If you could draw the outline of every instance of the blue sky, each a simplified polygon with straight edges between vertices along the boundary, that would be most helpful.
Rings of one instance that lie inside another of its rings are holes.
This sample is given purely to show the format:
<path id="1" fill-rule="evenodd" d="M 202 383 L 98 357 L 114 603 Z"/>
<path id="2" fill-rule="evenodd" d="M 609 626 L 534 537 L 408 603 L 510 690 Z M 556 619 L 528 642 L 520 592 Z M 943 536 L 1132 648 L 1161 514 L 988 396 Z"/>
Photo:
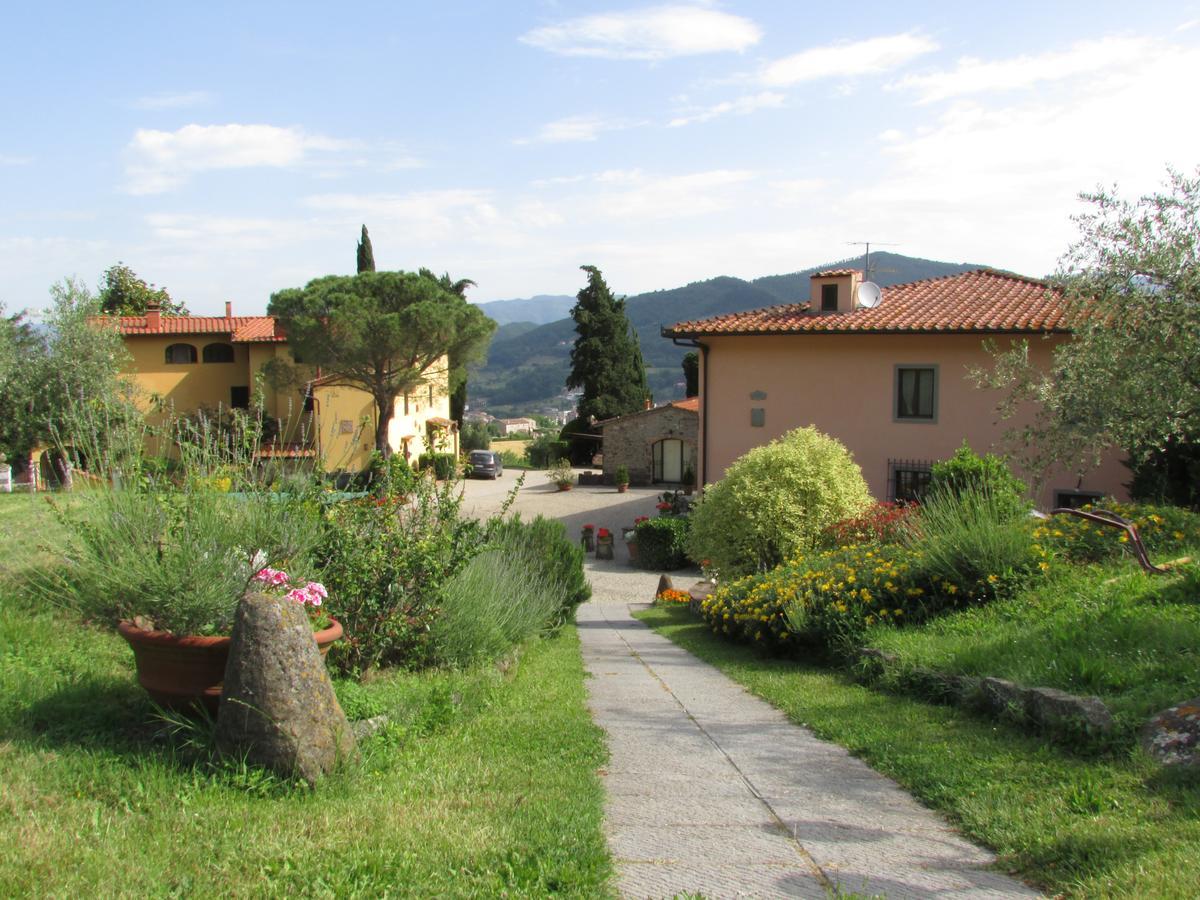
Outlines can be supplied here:
<path id="1" fill-rule="evenodd" d="M 1194 115 L 1196 74 L 1200 69 L 1200 2 L 877 3 L 723 2 L 448 2 L 440 4 L 394 3 L 6 4 L 0 77 L 0 301 L 10 310 L 45 305 L 48 285 L 69 274 L 93 284 L 118 259 L 201 314 L 263 311 L 271 293 L 321 275 L 352 272 L 359 225 L 368 224 L 380 268 L 429 268 L 476 280 L 475 301 L 579 290 L 581 263 L 599 265 L 615 291 L 631 294 L 724 274 L 748 277 L 791 271 L 856 253 L 851 241 L 893 242 L 897 252 L 952 261 L 983 262 L 1039 276 L 1051 270 L 1073 236 L 1078 191 L 1116 183 L 1128 196 L 1154 190 L 1171 166 L 1192 172 L 1200 161 L 1200 118 Z"/>

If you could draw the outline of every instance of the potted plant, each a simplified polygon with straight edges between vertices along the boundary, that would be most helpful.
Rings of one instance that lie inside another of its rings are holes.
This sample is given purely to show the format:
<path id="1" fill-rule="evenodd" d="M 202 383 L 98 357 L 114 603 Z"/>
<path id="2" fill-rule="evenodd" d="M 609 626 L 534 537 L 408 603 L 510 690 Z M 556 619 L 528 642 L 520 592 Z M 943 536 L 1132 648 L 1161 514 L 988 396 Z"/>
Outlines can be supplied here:
<path id="1" fill-rule="evenodd" d="M 548 470 L 547 475 L 550 480 L 556 484 L 559 491 L 569 491 L 573 487 L 575 480 L 575 476 L 573 472 L 569 461 L 565 459 L 560 459 Z"/>
<path id="2" fill-rule="evenodd" d="M 71 606 L 87 619 L 112 622 L 134 650 L 139 681 L 161 705 L 184 709 L 201 702 L 215 711 L 221 689 L 232 621 L 239 601 L 246 591 L 262 588 L 291 592 L 293 601 L 308 597 L 317 643 L 326 647 L 342 635 L 342 626 L 326 614 L 322 587 L 310 578 L 285 576 L 279 571 L 310 572 L 310 555 L 323 536 L 320 513 L 302 498 L 292 499 L 263 494 L 230 494 L 208 489 L 176 488 L 150 480 L 125 490 L 99 490 L 62 513 L 70 530 L 63 562 L 37 575 L 32 587 L 48 601 Z M 269 573 L 278 583 L 263 581 Z"/>
<path id="3" fill-rule="evenodd" d="M 0 492 L 7 493 L 11 493 L 12 488 L 11 473 L 11 467 L 7 462 L 7 457 L 5 453 L 0 450 Z"/>
<path id="4" fill-rule="evenodd" d="M 619 493 L 624 493 L 628 490 L 630 479 L 628 468 L 624 465 L 620 465 L 615 469 L 614 480 Z"/>
<path id="5" fill-rule="evenodd" d="M 631 563 L 636 563 L 639 557 L 636 537 L 637 527 L 640 523 L 648 520 L 649 516 L 637 516 L 632 527 L 624 529 L 623 533 L 623 537 L 626 544 L 629 557 Z"/>
<path id="6" fill-rule="evenodd" d="M 168 631 L 157 630 L 153 623 L 135 619 L 118 622 L 118 632 L 129 644 L 133 651 L 139 683 L 157 704 L 165 708 L 185 710 L 193 708 L 200 702 L 214 716 L 218 709 L 231 638 L 227 636 L 177 635 Z M 265 567 L 252 578 L 251 590 L 282 593 L 287 600 L 304 605 L 308 611 L 319 653 L 324 657 L 334 642 L 343 636 L 343 627 L 321 610 L 328 593 L 319 582 L 293 583 L 286 572 Z"/>
<path id="7" fill-rule="evenodd" d="M 683 476 L 683 483 L 685 494 L 690 496 L 694 493 L 696 477 L 693 467 L 689 465 L 684 471 Z"/>
<path id="8" fill-rule="evenodd" d="M 596 542 L 596 558 L 612 560 L 614 557 L 613 549 L 614 545 L 613 534 L 606 528 L 600 528 L 597 533 Z"/>
<path id="9" fill-rule="evenodd" d="M 581 544 L 585 552 L 590 553 L 594 551 L 594 538 L 595 526 L 591 524 L 583 524 L 581 532 Z"/>

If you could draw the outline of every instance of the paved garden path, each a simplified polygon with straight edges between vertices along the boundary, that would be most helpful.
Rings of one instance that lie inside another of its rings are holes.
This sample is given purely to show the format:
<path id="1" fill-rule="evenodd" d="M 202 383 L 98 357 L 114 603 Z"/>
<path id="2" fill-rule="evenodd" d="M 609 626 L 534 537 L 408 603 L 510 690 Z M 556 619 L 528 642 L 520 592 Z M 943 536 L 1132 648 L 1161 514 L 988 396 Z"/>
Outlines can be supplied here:
<path id="1" fill-rule="evenodd" d="M 709 897 L 827 897 L 853 893 L 889 897 L 1037 897 L 1037 893 L 987 868 L 993 857 L 970 843 L 896 785 L 833 744 L 821 741 L 714 669 L 632 618 L 630 608 L 651 599 L 659 576 L 630 568 L 620 542 L 616 562 L 587 560 L 594 598 L 577 615 L 593 716 L 608 735 L 611 759 L 602 776 L 607 789 L 606 830 L 618 871 L 618 887 L 624 896 L 666 898 L 689 892 Z M 646 490 L 618 496 L 612 489 L 580 489 L 563 495 L 535 482 L 520 493 L 515 510 L 561 518 L 574 533 L 584 521 L 616 531 L 639 514 L 653 513 L 654 494 Z M 499 501 L 496 487 L 468 487 L 468 506 L 483 513 Z M 677 578 L 677 586 L 688 586 L 687 576 Z"/>
<path id="2" fill-rule="evenodd" d="M 670 897 L 688 891 L 708 897 L 826 897 L 855 892 L 889 897 L 1029 897 L 1038 895 L 1020 883 L 987 869 L 992 855 L 972 845 L 895 784 L 833 744 L 821 741 L 714 669 L 630 617 L 630 607 L 651 598 L 658 576 L 594 560 L 588 566 L 595 596 L 577 615 L 589 681 L 590 705 L 597 723 L 608 732 L 611 760 L 603 776 L 607 788 L 606 829 L 619 874 L 619 888 L 625 897 Z"/>

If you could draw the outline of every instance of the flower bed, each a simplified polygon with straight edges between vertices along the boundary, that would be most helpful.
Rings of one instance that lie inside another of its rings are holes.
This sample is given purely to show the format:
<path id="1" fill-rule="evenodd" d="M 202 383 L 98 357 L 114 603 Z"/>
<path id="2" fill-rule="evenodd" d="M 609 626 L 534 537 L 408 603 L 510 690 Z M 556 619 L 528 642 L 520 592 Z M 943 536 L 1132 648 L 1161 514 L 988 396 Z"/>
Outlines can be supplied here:
<path id="1" fill-rule="evenodd" d="M 1177 553 L 1186 547 L 1200 544 L 1200 515 L 1182 508 L 1106 501 L 1081 507 L 1085 512 L 1101 507 L 1134 523 L 1150 555 Z M 1128 536 L 1119 530 L 1070 515 L 1056 515 L 1038 526 L 1033 533 L 1034 537 L 1056 554 L 1075 562 L 1095 562 L 1114 557 L 1128 550 Z"/>

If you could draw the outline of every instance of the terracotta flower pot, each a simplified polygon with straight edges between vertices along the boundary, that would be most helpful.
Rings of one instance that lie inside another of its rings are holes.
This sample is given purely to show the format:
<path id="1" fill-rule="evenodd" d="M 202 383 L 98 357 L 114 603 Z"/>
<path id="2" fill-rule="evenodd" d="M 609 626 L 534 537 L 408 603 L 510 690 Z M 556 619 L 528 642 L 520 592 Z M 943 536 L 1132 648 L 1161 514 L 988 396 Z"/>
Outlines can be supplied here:
<path id="1" fill-rule="evenodd" d="M 623 493 L 627 492 L 629 485 L 627 484 L 617 484 L 617 489 L 618 493 Z"/>
<path id="2" fill-rule="evenodd" d="M 638 560 L 638 547 L 636 541 L 627 541 L 627 546 L 630 562 L 633 563 Z"/>
<path id="3" fill-rule="evenodd" d="M 572 483 L 563 482 L 557 483 L 558 491 L 570 491 L 573 487 Z"/>
<path id="4" fill-rule="evenodd" d="M 118 623 L 118 632 L 130 645 L 134 653 L 139 682 L 155 702 L 168 709 L 187 710 L 201 702 L 215 717 L 218 708 L 231 639 L 227 636 L 179 636 L 169 632 L 145 630 L 126 620 Z M 336 619 L 331 619 L 330 627 L 313 633 L 321 655 L 325 656 L 332 644 L 343 636 L 343 628 Z"/>

